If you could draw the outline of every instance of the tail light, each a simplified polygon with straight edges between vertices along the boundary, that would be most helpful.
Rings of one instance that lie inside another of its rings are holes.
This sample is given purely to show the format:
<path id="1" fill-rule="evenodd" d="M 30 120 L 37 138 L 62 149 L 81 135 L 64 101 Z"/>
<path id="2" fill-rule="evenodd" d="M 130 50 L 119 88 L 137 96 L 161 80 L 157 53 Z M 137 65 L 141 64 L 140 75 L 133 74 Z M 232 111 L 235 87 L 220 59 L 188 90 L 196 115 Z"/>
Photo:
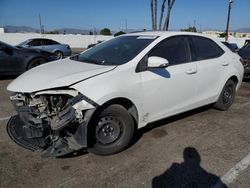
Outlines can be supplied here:
<path id="1" fill-rule="evenodd" d="M 246 65 L 244 64 L 246 63 L 243 58 L 240 58 L 240 63 L 241 61 L 242 65 Z"/>

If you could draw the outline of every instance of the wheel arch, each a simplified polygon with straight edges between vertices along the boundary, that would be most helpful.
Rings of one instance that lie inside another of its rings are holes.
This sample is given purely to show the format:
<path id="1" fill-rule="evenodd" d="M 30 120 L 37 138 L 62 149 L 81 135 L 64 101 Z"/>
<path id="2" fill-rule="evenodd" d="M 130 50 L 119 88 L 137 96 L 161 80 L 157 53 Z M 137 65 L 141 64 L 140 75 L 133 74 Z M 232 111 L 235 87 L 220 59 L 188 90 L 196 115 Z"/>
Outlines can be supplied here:
<path id="1" fill-rule="evenodd" d="M 231 76 L 228 80 L 233 80 L 236 84 L 237 86 L 239 82 L 239 81 L 238 77 L 235 75 Z"/>
<path id="2" fill-rule="evenodd" d="M 64 52 L 62 50 L 58 49 L 54 49 L 52 52 L 53 53 L 58 52 L 62 53 L 63 56 L 64 54 Z"/>
<path id="3" fill-rule="evenodd" d="M 132 116 L 136 123 L 137 125 L 139 120 L 138 110 L 136 106 L 130 99 L 123 97 L 116 97 L 118 98 L 114 98 L 107 101 L 98 107 L 99 110 L 101 110 L 105 108 L 106 108 L 111 105 L 116 104 L 123 106 Z"/>
<path id="4" fill-rule="evenodd" d="M 48 61 L 46 58 L 42 57 L 38 56 L 40 57 L 34 57 L 29 60 L 26 64 L 25 70 L 27 71 L 30 64 L 33 60 L 40 58 L 44 59 L 47 63 Z"/>

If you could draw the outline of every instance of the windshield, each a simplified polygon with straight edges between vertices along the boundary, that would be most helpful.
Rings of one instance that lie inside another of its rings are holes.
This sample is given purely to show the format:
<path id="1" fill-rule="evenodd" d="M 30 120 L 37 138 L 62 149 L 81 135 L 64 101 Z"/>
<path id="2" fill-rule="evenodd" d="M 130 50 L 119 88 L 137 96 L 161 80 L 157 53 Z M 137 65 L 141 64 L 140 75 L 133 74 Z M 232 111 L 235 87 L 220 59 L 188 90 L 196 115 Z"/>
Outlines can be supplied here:
<path id="1" fill-rule="evenodd" d="M 249 49 L 250 49 L 250 42 L 249 42 L 245 44 L 242 48 Z"/>
<path id="2" fill-rule="evenodd" d="M 20 47 L 27 44 L 29 41 L 30 40 L 26 40 L 17 45 L 17 46 L 21 46 Z"/>
<path id="3" fill-rule="evenodd" d="M 99 64 L 104 65 L 120 65 L 125 63 L 131 60 L 153 41 L 158 37 L 155 36 L 121 36 L 123 37 L 118 37 L 108 41 L 100 44 L 76 56 L 70 58 L 74 60 L 82 62 Z"/>

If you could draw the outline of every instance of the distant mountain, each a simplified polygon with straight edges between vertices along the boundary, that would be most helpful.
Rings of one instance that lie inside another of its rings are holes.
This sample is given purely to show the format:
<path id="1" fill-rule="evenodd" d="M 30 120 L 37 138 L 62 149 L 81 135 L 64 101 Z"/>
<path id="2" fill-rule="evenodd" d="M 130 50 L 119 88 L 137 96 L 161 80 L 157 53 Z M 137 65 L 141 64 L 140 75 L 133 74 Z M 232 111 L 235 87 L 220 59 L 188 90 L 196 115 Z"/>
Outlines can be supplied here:
<path id="1" fill-rule="evenodd" d="M 248 33 L 250 33 L 250 28 L 242 28 L 235 30 L 235 32 Z"/>
<path id="2" fill-rule="evenodd" d="M 18 26 L 6 25 L 8 26 L 4 26 L 4 29 L 6 33 L 15 33 L 19 32 L 19 33 L 34 32 L 32 33 L 37 32 L 38 32 L 40 31 L 31 27 L 25 26 Z"/>
<path id="3" fill-rule="evenodd" d="M 86 35 L 91 33 L 92 35 L 95 31 L 95 34 L 99 34 L 100 33 L 100 29 L 85 29 L 67 28 L 57 28 L 59 29 L 49 30 L 50 31 L 46 30 L 44 31 L 45 33 L 64 34 L 81 34 Z M 3 27 L 6 33 L 40 33 L 40 29 L 36 29 L 31 27 L 25 26 L 16 26 L 8 25 L 6 26 L 0 26 L 1 27 Z M 135 30 L 137 29 L 127 29 L 128 34 L 129 33 L 132 32 L 136 32 L 143 31 L 143 29 Z M 114 34 L 119 31 L 111 31 L 112 34 Z M 124 31 L 125 33 L 125 29 L 121 29 Z"/>
<path id="4" fill-rule="evenodd" d="M 93 32 L 93 30 L 89 29 L 91 30 L 86 29 L 82 29 L 68 28 L 63 28 L 61 29 L 56 29 L 53 31 L 58 31 L 60 35 L 61 34 L 90 34 L 88 33 Z M 95 30 L 96 33 L 98 33 L 101 31 L 99 30 Z"/>
<path id="5" fill-rule="evenodd" d="M 43 31 L 46 33 L 50 33 L 67 34 L 84 34 L 82 35 L 89 34 L 95 32 L 97 34 L 101 33 L 99 29 L 95 29 L 95 31 L 92 29 L 85 29 L 67 28 L 59 28 L 61 29 L 56 29 L 48 31 L 47 30 Z M 23 26 L 16 26 L 8 25 L 3 27 L 6 33 L 31 33 L 29 32 L 35 33 L 39 33 L 40 31 L 39 29 L 31 28 L 33 27 Z M 112 33 L 116 33 L 116 31 L 111 31 Z"/>

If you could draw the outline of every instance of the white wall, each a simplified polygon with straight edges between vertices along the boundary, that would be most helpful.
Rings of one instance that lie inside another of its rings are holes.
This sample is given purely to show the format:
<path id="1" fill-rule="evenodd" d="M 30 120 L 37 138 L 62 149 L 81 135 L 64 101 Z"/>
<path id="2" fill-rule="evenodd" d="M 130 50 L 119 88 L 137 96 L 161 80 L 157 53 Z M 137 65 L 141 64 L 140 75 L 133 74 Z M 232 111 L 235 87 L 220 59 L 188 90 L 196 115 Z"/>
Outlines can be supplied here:
<path id="1" fill-rule="evenodd" d="M 228 42 L 231 43 L 236 43 L 239 48 L 243 47 L 244 43 L 245 45 L 245 40 L 248 39 L 250 39 L 250 38 L 237 38 L 230 36 L 229 37 Z M 220 38 L 221 41 L 225 41 L 225 39 L 224 38 Z"/>
<path id="2" fill-rule="evenodd" d="M 4 33 L 4 28 L 0 28 L 0 34 Z"/>
<path id="3" fill-rule="evenodd" d="M 64 44 L 69 44 L 71 48 L 85 48 L 90 44 L 95 43 L 98 41 L 102 41 L 111 39 L 114 36 L 108 36 L 98 35 L 92 36 L 94 35 L 65 35 L 61 34 L 59 35 L 47 34 L 43 35 L 34 33 L 0 33 L 0 41 L 5 42 L 12 45 L 16 45 L 28 39 L 35 38 L 47 38 L 52 39 Z"/>
<path id="4" fill-rule="evenodd" d="M 95 43 L 98 41 L 102 41 L 111 39 L 114 36 L 108 36 L 98 35 L 92 36 L 94 35 L 64 35 L 60 34 L 60 35 L 47 34 L 43 35 L 34 33 L 0 33 L 0 41 L 2 41 L 12 45 L 16 45 L 28 39 L 33 38 L 42 38 L 40 37 L 48 38 L 52 39 L 64 44 L 68 44 L 73 48 L 85 48 L 90 44 Z M 241 48 L 244 44 L 246 39 L 250 39 L 248 38 L 235 38 L 231 36 L 229 38 L 229 42 L 234 43 L 235 43 Z M 221 41 L 224 41 L 224 38 L 220 38 Z"/>

